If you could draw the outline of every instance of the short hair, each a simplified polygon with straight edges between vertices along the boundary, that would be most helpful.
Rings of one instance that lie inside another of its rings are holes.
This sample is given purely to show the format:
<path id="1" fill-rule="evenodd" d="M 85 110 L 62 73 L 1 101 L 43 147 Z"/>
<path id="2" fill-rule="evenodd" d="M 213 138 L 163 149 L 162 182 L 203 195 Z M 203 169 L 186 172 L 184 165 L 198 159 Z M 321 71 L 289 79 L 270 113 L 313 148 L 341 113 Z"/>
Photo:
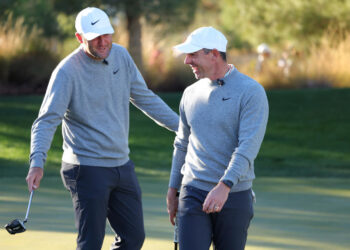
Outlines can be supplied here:
<path id="1" fill-rule="evenodd" d="M 221 57 L 226 63 L 227 59 L 226 56 L 226 52 L 223 52 L 219 51 Z M 209 49 L 203 48 L 204 53 L 206 54 L 211 53 L 209 52 L 213 50 L 211 49 Z"/>

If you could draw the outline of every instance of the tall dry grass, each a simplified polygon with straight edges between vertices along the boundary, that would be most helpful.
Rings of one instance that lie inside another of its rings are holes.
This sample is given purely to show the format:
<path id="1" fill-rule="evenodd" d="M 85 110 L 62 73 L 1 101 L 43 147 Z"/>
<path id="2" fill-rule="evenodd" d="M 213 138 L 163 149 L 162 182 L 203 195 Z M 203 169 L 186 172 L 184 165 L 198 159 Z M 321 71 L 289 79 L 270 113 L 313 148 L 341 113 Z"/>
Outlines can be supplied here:
<path id="1" fill-rule="evenodd" d="M 50 75 L 57 62 L 56 54 L 53 50 L 53 43 L 48 39 L 43 37 L 41 30 L 35 27 L 29 28 L 21 17 L 14 19 L 12 15 L 9 15 L 7 19 L 0 23 L 0 94 L 12 94 L 35 93 L 43 92 L 45 89 Z"/>
<path id="2" fill-rule="evenodd" d="M 29 50 L 33 49 L 33 46 L 43 46 L 43 42 L 40 42 L 42 34 L 41 30 L 35 27 L 29 29 L 29 27 L 25 25 L 23 16 L 16 19 L 14 19 L 11 13 L 6 21 L 2 22 L 0 26 L 0 56 L 4 58 L 10 58 L 20 53 L 24 53 L 29 51 Z"/>
<path id="3" fill-rule="evenodd" d="M 350 87 L 350 33 L 344 34 L 334 34 L 330 33 L 323 38 L 319 46 L 314 45 L 310 49 L 310 53 L 309 57 L 305 60 L 303 69 L 302 73 L 304 73 L 306 77 L 312 81 L 317 82 L 324 82 L 329 84 L 334 87 Z"/>
<path id="4" fill-rule="evenodd" d="M 236 53 L 231 57 L 238 62 L 238 67 L 242 72 L 247 74 L 260 82 L 266 88 L 296 88 L 305 87 L 309 88 L 316 87 L 350 87 L 350 33 L 343 33 L 327 32 L 325 36 L 320 40 L 318 44 L 314 44 L 306 50 L 302 51 L 293 49 L 279 51 L 277 47 L 273 52 L 270 57 L 265 60 L 261 72 L 256 72 L 257 55 Z M 288 75 L 283 72 L 283 68 L 278 66 L 278 61 L 283 57 L 283 53 L 288 53 L 287 57 L 291 64 Z M 242 58 L 249 58 L 249 60 L 242 60 Z"/>
<path id="5" fill-rule="evenodd" d="M 276 88 L 345 87 L 350 87 L 350 33 L 343 33 L 327 32 L 322 40 L 308 48 L 303 50 L 293 47 L 289 47 L 286 49 L 277 46 L 272 48 L 272 52 L 269 58 L 264 61 L 261 71 L 257 71 L 257 62 L 258 54 L 251 51 L 240 51 L 234 50 L 228 51 L 228 62 L 233 63 L 239 70 L 255 79 L 268 89 Z M 150 85 L 156 89 L 173 90 L 181 89 L 195 81 L 192 72 L 187 69 L 189 67 L 183 65 L 183 57 L 175 58 L 172 54 L 172 46 L 178 43 L 182 39 L 165 38 L 161 40 L 154 39 L 154 34 L 152 34 L 152 28 L 148 29 L 143 38 L 144 54 L 144 63 L 146 67 L 146 77 Z M 290 65 L 287 70 L 278 63 L 284 57 Z M 179 85 L 179 88 L 174 88 L 174 85 Z"/>
<path id="6" fill-rule="evenodd" d="M 242 72 L 256 79 L 266 88 L 279 88 L 314 87 L 324 86 L 333 87 L 350 87 L 350 73 L 348 69 L 350 65 L 350 33 L 340 35 L 333 32 L 328 32 L 321 41 L 304 51 L 290 50 L 288 58 L 292 63 L 287 74 L 283 73 L 283 69 L 278 66 L 278 61 L 282 56 L 283 51 L 277 47 L 272 49 L 272 54 L 264 63 L 262 72 L 257 72 L 256 67 L 257 56 L 254 52 L 228 51 L 228 62 L 233 63 Z M 4 87 L 28 85 L 29 87 L 38 86 L 42 89 L 46 86 L 48 78 L 58 61 L 57 54 L 61 54 L 61 58 L 78 45 L 74 38 L 64 41 L 44 38 L 41 31 L 35 27 L 29 29 L 25 24 L 23 18 L 14 19 L 10 16 L 0 24 L 0 94 Z M 193 74 L 189 67 L 183 64 L 183 56 L 176 59 L 172 53 L 172 47 L 184 39 L 187 34 L 172 34 L 161 36 L 157 27 L 144 27 L 142 40 L 144 56 L 144 75 L 150 87 L 155 90 L 170 91 L 179 91 L 195 81 Z M 120 23 L 114 37 L 114 41 L 126 46 L 127 42 L 127 32 L 124 24 Z"/>

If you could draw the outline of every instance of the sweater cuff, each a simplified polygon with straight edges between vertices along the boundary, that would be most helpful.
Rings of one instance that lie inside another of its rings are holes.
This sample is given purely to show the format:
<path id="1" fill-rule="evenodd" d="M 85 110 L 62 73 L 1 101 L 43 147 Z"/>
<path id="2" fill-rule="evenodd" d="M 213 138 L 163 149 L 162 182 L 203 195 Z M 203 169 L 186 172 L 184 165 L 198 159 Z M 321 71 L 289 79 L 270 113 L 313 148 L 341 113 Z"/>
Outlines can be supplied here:
<path id="1" fill-rule="evenodd" d="M 32 158 L 30 162 L 30 168 L 35 167 L 45 168 L 44 167 L 44 162 L 45 162 L 43 158 L 39 156 L 36 156 Z"/>
<path id="2" fill-rule="evenodd" d="M 231 181 L 233 184 L 233 186 L 235 186 L 247 171 L 250 166 L 250 164 L 247 158 L 239 154 L 235 154 L 235 157 L 231 161 L 229 165 L 229 166 L 220 180 L 220 181 L 227 180 Z"/>
<path id="3" fill-rule="evenodd" d="M 178 190 L 180 189 L 182 180 L 182 176 L 181 174 L 179 175 L 171 175 L 169 183 L 169 187 L 174 188 Z"/>

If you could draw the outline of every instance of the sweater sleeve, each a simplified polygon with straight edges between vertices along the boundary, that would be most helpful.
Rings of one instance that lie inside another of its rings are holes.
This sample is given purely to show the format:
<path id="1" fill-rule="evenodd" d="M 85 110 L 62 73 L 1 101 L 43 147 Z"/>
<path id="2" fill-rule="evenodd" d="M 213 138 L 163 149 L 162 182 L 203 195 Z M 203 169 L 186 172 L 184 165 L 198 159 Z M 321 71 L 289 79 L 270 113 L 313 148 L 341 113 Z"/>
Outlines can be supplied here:
<path id="1" fill-rule="evenodd" d="M 60 70 L 56 69 L 52 75 L 43 101 L 37 118 L 32 125 L 31 138 L 30 167 L 39 167 L 43 168 L 46 160 L 48 150 L 50 148 L 53 137 L 58 125 L 60 124 L 68 106 L 71 97 L 72 87 L 68 80 L 67 76 Z"/>
<path id="2" fill-rule="evenodd" d="M 153 120 L 159 125 L 168 129 L 172 131 L 177 131 L 179 122 L 179 118 L 177 114 L 158 96 L 151 91 L 147 86 L 142 76 L 134 62 L 128 52 L 126 52 L 128 60 L 128 64 L 130 72 L 131 78 L 131 85 L 130 102 L 144 113 Z"/>
<path id="3" fill-rule="evenodd" d="M 252 167 L 253 162 L 257 155 L 264 137 L 268 119 L 268 101 L 264 90 L 259 84 L 259 88 L 253 89 L 255 90 L 250 89 L 246 92 L 254 93 L 246 96 L 241 103 L 241 108 L 238 141 L 238 146 L 234 151 L 231 157 L 228 167 L 220 181 L 224 180 L 228 180 L 232 181 L 234 185 L 237 184 L 240 179 L 247 174 L 248 170 Z"/>
<path id="4" fill-rule="evenodd" d="M 184 111 L 184 96 L 183 96 L 180 103 L 180 109 L 179 107 L 180 117 L 179 127 L 174 143 L 174 148 L 170 178 L 169 183 L 169 187 L 179 189 L 181 185 L 182 178 L 181 169 L 185 162 L 187 152 L 187 148 L 189 141 L 190 130 L 190 126 L 188 125 Z"/>

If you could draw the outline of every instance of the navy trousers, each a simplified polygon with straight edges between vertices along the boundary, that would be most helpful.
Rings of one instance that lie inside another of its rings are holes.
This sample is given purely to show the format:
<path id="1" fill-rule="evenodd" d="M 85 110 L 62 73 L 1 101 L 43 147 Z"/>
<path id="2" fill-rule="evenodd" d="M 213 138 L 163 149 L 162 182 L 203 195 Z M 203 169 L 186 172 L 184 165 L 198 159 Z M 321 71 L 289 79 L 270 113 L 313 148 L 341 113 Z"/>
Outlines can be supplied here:
<path id="1" fill-rule="evenodd" d="M 131 250 L 138 250 L 142 247 L 145 237 L 141 198 L 141 191 L 134 169 L 134 164 L 130 161 L 124 165 L 117 167 L 100 167 L 77 165 L 62 163 L 61 174 L 64 185 L 71 193 L 73 204 L 75 211 L 75 224 L 78 231 L 77 246 L 77 250 L 100 250 L 102 246 L 105 233 L 106 219 L 108 219 L 110 225 L 116 234 L 115 240 L 110 249 Z"/>
<path id="2" fill-rule="evenodd" d="M 182 187 L 180 192 L 178 214 L 179 245 L 181 250 L 202 250 L 209 249 L 212 241 L 213 241 L 217 250 L 240 250 L 245 248 L 247 236 L 247 232 L 250 222 L 253 217 L 253 199 L 251 189 L 244 191 L 234 193 L 230 193 L 228 198 L 222 210 L 218 213 L 213 213 L 207 214 L 202 211 L 202 206 L 206 197 L 208 192 L 187 185 Z"/>

